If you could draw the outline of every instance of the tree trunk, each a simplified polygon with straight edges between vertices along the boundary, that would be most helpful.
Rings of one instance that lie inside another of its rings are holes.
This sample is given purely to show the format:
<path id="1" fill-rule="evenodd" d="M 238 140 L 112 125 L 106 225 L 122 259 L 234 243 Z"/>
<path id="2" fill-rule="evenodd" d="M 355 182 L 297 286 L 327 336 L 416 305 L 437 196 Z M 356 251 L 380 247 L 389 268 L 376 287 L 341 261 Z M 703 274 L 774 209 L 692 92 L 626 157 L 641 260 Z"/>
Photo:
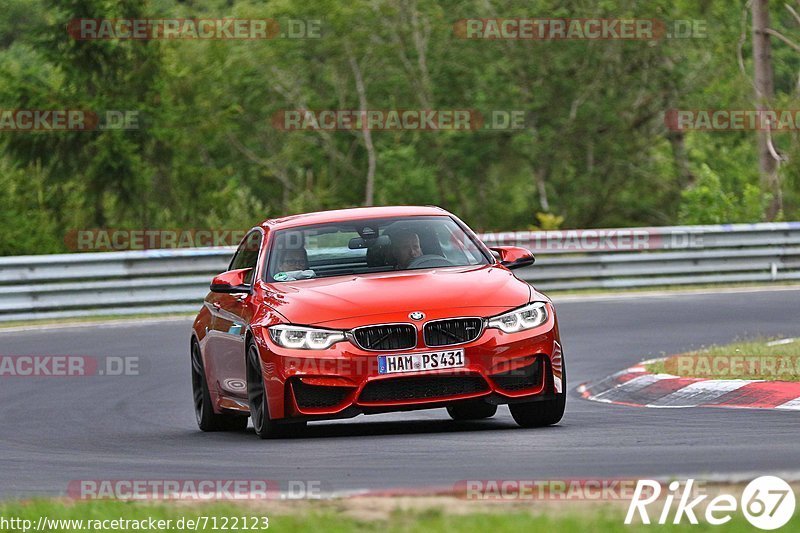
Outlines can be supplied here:
<path id="1" fill-rule="evenodd" d="M 546 171 L 541 167 L 534 171 L 541 210 L 546 213 L 550 211 L 549 199 L 548 198 L 546 184 Z"/>
<path id="2" fill-rule="evenodd" d="M 365 189 L 365 195 L 364 206 L 374 206 L 374 181 L 376 166 L 376 155 L 370 131 L 367 120 L 368 102 L 366 96 L 366 91 L 359 65 L 354 56 L 350 55 L 349 61 L 354 75 L 359 102 L 362 122 L 362 130 L 364 142 L 368 157 L 368 166 Z"/>
<path id="3" fill-rule="evenodd" d="M 667 133 L 667 138 L 670 142 L 673 158 L 678 173 L 679 185 L 679 193 L 694 184 L 696 178 L 691 171 L 688 154 L 685 143 L 685 136 L 683 132 L 677 131 L 671 131 Z"/>
<path id="4" fill-rule="evenodd" d="M 772 65 L 770 36 L 766 31 L 769 27 L 769 0 L 752 0 L 754 72 L 755 76 L 756 106 L 759 111 L 769 109 L 774 97 L 773 72 Z M 757 131 L 758 141 L 759 167 L 763 191 L 769 194 L 771 198 L 766 210 L 765 218 L 770 221 L 775 219 L 782 207 L 782 200 L 781 187 L 778 174 L 778 161 L 775 155 L 775 151 L 771 144 L 771 134 L 769 130 Z"/>

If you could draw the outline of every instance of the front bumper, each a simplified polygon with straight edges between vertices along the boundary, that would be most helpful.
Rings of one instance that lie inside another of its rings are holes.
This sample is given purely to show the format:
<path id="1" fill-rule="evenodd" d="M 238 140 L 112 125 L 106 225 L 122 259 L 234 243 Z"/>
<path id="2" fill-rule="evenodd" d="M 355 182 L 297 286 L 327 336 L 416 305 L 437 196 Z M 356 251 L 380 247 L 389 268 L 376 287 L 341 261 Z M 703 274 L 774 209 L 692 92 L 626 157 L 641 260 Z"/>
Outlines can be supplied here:
<path id="1" fill-rule="evenodd" d="M 326 419 L 351 417 L 363 413 L 374 413 L 439 407 L 456 401 L 476 399 L 496 404 L 547 399 L 562 391 L 562 355 L 556 320 L 551 307 L 548 322 L 531 330 L 510 334 L 491 328 L 486 329 L 477 340 L 459 346 L 431 348 L 420 344 L 416 349 L 394 352 L 364 351 L 346 340 L 320 351 L 287 349 L 275 344 L 264 329 L 255 338 L 260 349 L 271 418 L 288 418 Z M 464 349 L 465 367 L 396 374 L 379 374 L 378 355 L 427 353 L 449 349 Z"/>

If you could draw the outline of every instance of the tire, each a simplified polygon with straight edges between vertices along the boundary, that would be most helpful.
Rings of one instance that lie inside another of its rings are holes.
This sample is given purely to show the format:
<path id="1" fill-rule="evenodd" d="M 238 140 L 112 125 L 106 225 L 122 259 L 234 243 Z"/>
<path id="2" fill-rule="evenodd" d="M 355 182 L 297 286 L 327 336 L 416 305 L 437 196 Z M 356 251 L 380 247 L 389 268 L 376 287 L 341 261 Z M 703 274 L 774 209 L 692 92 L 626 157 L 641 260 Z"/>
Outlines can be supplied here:
<path id="1" fill-rule="evenodd" d="M 497 409 L 496 405 L 489 404 L 482 401 L 470 402 L 459 403 L 447 406 L 447 411 L 449 415 L 453 420 L 460 421 L 477 420 L 489 418 L 495 415 Z"/>
<path id="2" fill-rule="evenodd" d="M 269 413 L 265 390 L 260 358 L 256 345 L 252 341 L 247 344 L 246 361 L 246 367 L 248 398 L 250 406 L 250 415 L 256 435 L 261 439 L 267 439 L 300 435 L 308 422 L 304 420 L 291 422 L 287 421 L 276 422 L 269 417 Z"/>
<path id="3" fill-rule="evenodd" d="M 196 420 L 199 428 L 205 432 L 232 431 L 243 431 L 247 426 L 248 417 L 244 415 L 226 414 L 228 413 L 218 414 L 214 413 L 199 345 L 195 339 L 191 344 L 191 371 L 194 405 Z"/>
<path id="4" fill-rule="evenodd" d="M 527 428 L 548 426 L 556 424 L 562 419 L 565 410 L 567 391 L 566 367 L 562 358 L 562 393 L 556 395 L 556 398 L 551 400 L 509 404 L 509 409 L 513 418 L 519 426 Z"/>

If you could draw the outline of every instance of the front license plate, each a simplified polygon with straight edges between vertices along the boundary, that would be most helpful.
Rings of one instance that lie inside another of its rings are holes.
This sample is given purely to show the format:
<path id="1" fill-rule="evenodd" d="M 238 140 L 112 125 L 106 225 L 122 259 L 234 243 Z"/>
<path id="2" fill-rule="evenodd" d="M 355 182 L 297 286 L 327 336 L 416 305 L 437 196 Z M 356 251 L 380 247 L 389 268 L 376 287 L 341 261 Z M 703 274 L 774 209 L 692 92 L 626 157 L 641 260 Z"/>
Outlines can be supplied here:
<path id="1" fill-rule="evenodd" d="M 422 371 L 462 367 L 464 366 L 464 353 L 463 349 L 435 352 L 414 354 L 392 355 L 384 355 L 378 356 L 378 366 L 380 374 L 385 374 Z"/>

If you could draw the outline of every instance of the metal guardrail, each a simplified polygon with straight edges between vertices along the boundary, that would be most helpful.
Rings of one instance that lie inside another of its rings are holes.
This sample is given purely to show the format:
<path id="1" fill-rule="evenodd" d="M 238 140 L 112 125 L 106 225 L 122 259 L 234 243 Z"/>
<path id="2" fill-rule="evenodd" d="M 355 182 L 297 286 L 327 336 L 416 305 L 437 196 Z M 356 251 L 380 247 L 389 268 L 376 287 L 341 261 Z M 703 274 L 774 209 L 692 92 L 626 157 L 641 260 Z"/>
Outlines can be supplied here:
<path id="1" fill-rule="evenodd" d="M 568 230 L 548 232 L 525 231 L 482 234 L 481 238 L 489 245 L 515 245 L 529 247 L 538 257 L 535 265 L 516 271 L 518 276 L 543 290 L 650 287 L 656 286 L 800 280 L 800 222 L 616 229 L 610 230 Z M 234 248 L 221 248 L 85 253 L 0 258 L 0 321 L 71 317 L 197 311 L 213 276 L 226 268 Z"/>
<path id="2" fill-rule="evenodd" d="M 494 237 L 503 244 L 517 244 L 534 250 L 538 259 L 536 265 L 520 270 L 518 276 L 545 290 L 606 289 L 747 282 L 768 282 L 800 280 L 800 222 L 703 226 L 684 226 L 611 230 L 571 230 L 533 233 L 530 238 L 522 231 L 513 237 L 509 234 L 495 234 L 482 236 L 488 245 Z M 616 236 L 609 237 L 608 232 L 616 232 Z"/>

